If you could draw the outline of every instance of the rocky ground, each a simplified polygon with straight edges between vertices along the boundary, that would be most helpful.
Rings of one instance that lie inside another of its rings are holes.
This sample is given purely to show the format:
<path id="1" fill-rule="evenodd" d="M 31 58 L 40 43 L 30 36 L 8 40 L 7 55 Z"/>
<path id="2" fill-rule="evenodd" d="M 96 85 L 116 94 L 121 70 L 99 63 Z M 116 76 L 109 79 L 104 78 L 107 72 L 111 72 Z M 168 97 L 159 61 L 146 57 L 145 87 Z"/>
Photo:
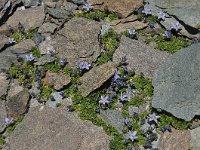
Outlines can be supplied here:
<path id="1" fill-rule="evenodd" d="M 200 50 L 200 1 L 196 0 L 169 1 L 165 0 L 116 0 L 21 0 L 2 0 L 0 4 L 0 131 L 0 148 L 4 150 L 44 150 L 48 149 L 57 150 L 139 150 L 147 149 L 156 150 L 200 150 L 200 122 L 199 118 L 200 114 L 200 82 L 199 78 Z"/>

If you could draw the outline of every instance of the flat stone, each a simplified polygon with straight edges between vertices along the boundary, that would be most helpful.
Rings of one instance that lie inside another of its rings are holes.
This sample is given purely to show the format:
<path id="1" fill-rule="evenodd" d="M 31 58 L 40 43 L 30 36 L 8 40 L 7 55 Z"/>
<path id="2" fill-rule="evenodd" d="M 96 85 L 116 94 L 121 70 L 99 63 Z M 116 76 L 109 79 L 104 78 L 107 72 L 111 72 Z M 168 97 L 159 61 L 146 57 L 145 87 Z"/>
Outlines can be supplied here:
<path id="1" fill-rule="evenodd" d="M 44 150 L 54 149 L 55 150 L 109 150 L 109 142 L 110 138 L 105 134 L 102 128 L 95 126 L 89 121 L 83 121 L 78 118 L 76 114 L 72 113 L 68 113 L 67 111 L 62 108 L 58 108 L 56 109 L 45 107 L 39 111 L 39 107 L 35 107 L 30 109 L 28 114 L 24 117 L 23 121 L 19 124 L 9 138 L 9 143 L 5 146 L 10 150 L 14 150 L 18 149 L 23 150 L 31 149 Z"/>
<path id="2" fill-rule="evenodd" d="M 190 142 L 191 150 L 199 150 L 200 148 L 200 142 L 199 144 L 200 138 L 200 127 L 197 128 L 190 131 L 191 133 L 191 138 Z"/>
<path id="3" fill-rule="evenodd" d="M 83 18 L 79 17 L 79 18 L 75 17 L 68 21 L 60 31 L 58 33 L 61 35 L 56 36 L 54 42 L 54 48 L 58 53 L 58 57 L 60 57 L 67 60 L 67 61 L 71 67 L 77 67 L 78 63 L 82 62 L 80 61 L 85 61 L 91 64 L 91 63 L 95 62 L 97 58 L 100 54 L 100 44 L 98 38 L 101 28 L 101 23 Z"/>
<path id="4" fill-rule="evenodd" d="M 124 18 L 128 16 L 129 14 L 133 12 L 134 7 L 138 7 L 138 8 L 142 6 L 143 5 L 142 0 L 136 0 L 132 1 L 128 0 L 116 0 L 118 1 L 114 0 L 88 0 L 88 4 L 89 3 L 92 5 L 101 5 L 102 8 L 107 8 L 109 11 L 117 13 L 120 17 Z"/>
<path id="5" fill-rule="evenodd" d="M 64 9 L 58 8 L 49 8 L 48 10 L 48 14 L 53 17 L 57 19 L 69 19 L 69 16 L 72 14 L 70 12 Z"/>
<path id="6" fill-rule="evenodd" d="M 39 48 L 41 54 L 49 54 L 49 51 L 53 50 L 54 51 L 55 50 L 53 46 L 55 44 L 56 44 L 51 38 L 47 38 L 46 40 L 41 43 L 40 43 L 38 48 Z"/>
<path id="7" fill-rule="evenodd" d="M 0 97 L 3 96 L 4 96 L 8 93 L 7 92 L 9 85 L 10 80 L 7 80 L 6 74 L 4 73 L 0 73 L 0 86 L 1 84 L 0 89 Z"/>
<path id="8" fill-rule="evenodd" d="M 120 23 L 114 26 L 112 26 L 115 30 L 117 33 L 121 33 L 128 30 L 129 29 L 133 29 L 138 30 L 139 29 L 143 29 L 148 26 L 148 23 L 144 23 L 139 21 L 133 21 L 135 22 Z"/>
<path id="9" fill-rule="evenodd" d="M 61 73 L 55 73 L 48 71 L 47 70 L 45 78 L 43 79 L 43 83 L 46 85 L 52 86 L 55 88 L 53 89 L 59 90 L 63 88 L 64 86 L 68 85 L 71 81 L 70 75 L 69 77 L 68 75 Z"/>
<path id="10" fill-rule="evenodd" d="M 141 72 L 147 77 L 152 78 L 154 74 L 154 72 L 163 61 L 169 56 L 167 53 L 152 49 L 152 48 L 146 45 L 146 44 L 139 40 L 133 40 L 127 37 L 123 36 L 122 36 L 119 47 L 115 52 L 113 56 L 113 62 L 116 64 L 118 64 L 123 56 L 127 56 L 128 60 L 128 66 L 127 66 L 130 71 L 134 71 L 137 73 L 135 74 L 140 74 Z"/>
<path id="11" fill-rule="evenodd" d="M 44 65 L 55 61 L 56 58 L 54 57 L 49 56 L 51 55 L 45 55 L 41 56 L 41 57 L 36 59 L 37 63 L 36 61 L 35 65 Z"/>
<path id="12" fill-rule="evenodd" d="M 23 3 L 25 7 L 27 7 L 38 6 L 42 4 L 42 0 L 22 0 Z"/>
<path id="13" fill-rule="evenodd" d="M 159 139 L 158 149 L 165 150 L 189 150 L 190 148 L 190 132 L 187 130 L 178 130 L 172 129 L 172 133 L 168 132 L 166 132 L 163 134 L 161 136 L 160 141 Z"/>
<path id="14" fill-rule="evenodd" d="M 200 46 L 200 42 L 189 47 L 183 49 L 177 52 L 170 57 L 167 61 L 160 65 L 158 69 L 155 74 L 153 81 L 154 90 L 154 94 L 152 102 L 152 107 L 155 108 L 164 110 L 172 114 L 176 117 L 189 121 L 192 120 L 195 115 L 200 115 L 200 111 L 199 109 L 200 105 L 199 100 L 200 95 L 199 94 L 200 87 L 199 86 L 200 82 L 199 78 L 200 72 L 199 70 L 200 56 L 199 50 Z"/>
<path id="15" fill-rule="evenodd" d="M 50 95 L 54 97 L 54 101 L 53 102 L 50 98 L 46 103 L 46 106 L 53 108 L 56 108 L 57 106 L 57 104 L 61 104 L 65 103 L 65 104 L 68 102 L 64 102 L 68 100 L 69 99 L 63 99 L 63 98 L 60 94 L 59 92 L 55 92 Z"/>
<path id="16" fill-rule="evenodd" d="M 137 15 L 133 15 L 129 16 L 130 17 L 120 19 L 114 20 L 108 23 L 113 26 L 114 26 L 120 23 L 125 23 L 132 22 L 137 20 Z"/>
<path id="17" fill-rule="evenodd" d="M 20 114 L 21 115 L 26 112 L 27 108 L 28 108 L 29 98 L 29 94 L 28 90 L 23 88 L 24 87 L 19 86 L 17 82 L 13 82 L 15 83 L 11 83 L 10 88 L 8 92 L 6 103 L 6 106 L 8 111 L 8 115 L 11 117 L 17 118 Z"/>
<path id="18" fill-rule="evenodd" d="M 22 49 L 30 51 L 32 48 L 36 46 L 36 45 L 33 40 L 29 39 L 25 39 L 27 40 L 23 40 L 23 41 L 19 43 L 14 45 L 13 48 L 14 49 Z"/>
<path id="19" fill-rule="evenodd" d="M 65 6 L 63 8 L 68 11 L 72 12 L 74 15 L 75 13 L 78 8 L 78 6 L 70 2 L 65 1 L 63 5 Z"/>
<path id="20" fill-rule="evenodd" d="M 54 33 L 55 31 L 58 27 L 56 24 L 47 22 L 48 23 L 44 23 L 38 30 L 39 33 Z"/>
<path id="21" fill-rule="evenodd" d="M 109 124 L 114 127 L 118 130 L 118 132 L 122 134 L 122 132 L 124 124 L 124 119 L 120 111 L 118 110 L 111 110 L 107 109 L 109 110 L 101 110 L 100 113 L 100 117 L 108 124 Z"/>
<path id="22" fill-rule="evenodd" d="M 112 62 L 108 62 L 108 63 L 98 66 L 96 66 L 82 76 L 79 80 L 81 84 L 79 87 L 79 88 L 81 92 L 82 96 L 86 97 L 87 96 L 93 91 L 97 89 L 101 86 L 109 79 L 114 75 L 114 70 L 115 68 L 113 63 Z"/>
<path id="23" fill-rule="evenodd" d="M 5 35 L 1 35 L 0 38 L 0 52 L 2 48 L 7 44 L 8 44 L 8 39 Z"/>
<path id="24" fill-rule="evenodd" d="M 5 105 L 5 101 L 1 100 L 0 101 L 0 132 L 5 131 L 3 130 L 7 127 L 6 126 L 4 122 L 4 120 L 7 116 L 6 106 Z"/>
<path id="25" fill-rule="evenodd" d="M 36 7 L 23 10 L 16 11 L 7 21 L 6 23 L 10 25 L 14 28 L 16 28 L 19 23 L 19 22 L 23 25 L 26 30 L 36 28 L 41 26 L 44 20 L 45 16 L 44 11 L 44 7 L 42 6 L 38 6 L 40 7 Z M 5 29 L 5 24 L 4 27 Z"/>

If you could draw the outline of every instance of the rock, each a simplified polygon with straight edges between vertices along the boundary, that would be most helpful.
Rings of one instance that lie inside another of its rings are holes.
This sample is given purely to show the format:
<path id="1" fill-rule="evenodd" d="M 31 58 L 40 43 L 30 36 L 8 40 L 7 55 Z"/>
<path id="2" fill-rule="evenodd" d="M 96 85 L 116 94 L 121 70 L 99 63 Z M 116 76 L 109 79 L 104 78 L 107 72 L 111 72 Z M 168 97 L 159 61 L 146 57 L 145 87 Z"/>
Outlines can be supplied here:
<path id="1" fill-rule="evenodd" d="M 139 29 L 143 29 L 149 25 L 146 23 L 145 23 L 138 21 L 133 21 L 135 22 L 120 23 L 114 26 L 113 27 L 118 34 L 119 32 L 119 34 L 123 32 L 128 30 L 129 29 L 134 29 L 138 30 Z"/>
<path id="2" fill-rule="evenodd" d="M 36 59 L 37 63 L 36 61 L 35 65 L 44 65 L 55 61 L 56 58 L 54 57 L 49 56 L 51 55 L 45 55 L 41 56 L 41 57 Z"/>
<path id="3" fill-rule="evenodd" d="M 183 49 L 177 52 L 170 57 L 167 61 L 160 65 L 158 69 L 155 74 L 153 81 L 154 90 L 154 94 L 152 102 L 152 107 L 164 110 L 172 114 L 176 117 L 189 121 L 192 120 L 195 115 L 200 115 L 200 111 L 199 109 L 200 105 L 199 100 L 200 95 L 199 94 L 200 87 L 199 86 L 200 81 L 199 79 L 200 71 L 199 72 L 200 55 L 199 50 L 200 46 L 200 42 L 189 47 Z"/>
<path id="4" fill-rule="evenodd" d="M 186 24 L 194 28 L 200 29 L 200 1 L 196 0 L 181 0 L 183 1 L 176 0 L 172 1 L 164 0 L 147 0 L 147 1 L 160 8 L 162 8 L 169 14 L 175 16 L 180 20 L 184 22 Z"/>
<path id="5" fill-rule="evenodd" d="M 16 28 L 18 26 L 19 22 L 23 25 L 26 30 L 36 28 L 41 26 L 44 20 L 45 16 L 44 11 L 44 7 L 42 6 L 38 6 L 40 7 L 28 8 L 30 9 L 16 11 L 7 21 L 6 23 L 10 25 L 14 28 Z M 4 26 L 1 27 L 4 28 L 5 28 L 5 24 Z"/>
<path id="6" fill-rule="evenodd" d="M 116 50 L 113 56 L 113 62 L 116 64 L 118 64 L 123 56 L 127 56 L 128 60 L 128 66 L 127 66 L 130 71 L 134 71 L 137 73 L 135 74 L 140 74 L 141 72 L 147 77 L 152 78 L 154 73 L 155 69 L 157 69 L 160 64 L 168 57 L 168 54 L 167 53 L 156 50 L 153 49 L 148 46 L 139 40 L 133 40 L 127 37 L 123 36 L 122 36 L 119 48 Z"/>
<path id="7" fill-rule="evenodd" d="M 191 135 L 190 146 L 191 146 L 191 150 L 199 150 L 200 148 L 200 142 L 199 144 L 200 138 L 200 133 L 199 135 L 200 131 L 200 127 L 197 128 L 190 131 Z"/>
<path id="8" fill-rule="evenodd" d="M 0 57 L 0 61 L 1 59 L 0 64 L 0 73 L 2 69 L 3 70 L 8 70 L 13 62 L 13 59 L 12 58 L 16 59 L 16 58 L 12 56 L 13 57 L 10 57 L 5 54 L 1 54 Z"/>
<path id="9" fill-rule="evenodd" d="M 7 92 L 9 85 L 10 80 L 8 80 L 5 73 L 0 73 L 0 86 L 1 84 L 0 89 L 0 97 L 7 95 Z"/>
<path id="10" fill-rule="evenodd" d="M 116 110 L 111 110 L 107 109 L 109 110 L 101 110 L 100 113 L 100 117 L 108 124 L 114 127 L 118 130 L 118 132 L 122 134 L 122 132 L 124 125 L 124 119 L 120 111 Z"/>
<path id="11" fill-rule="evenodd" d="M 33 36 L 33 40 L 37 46 L 44 41 L 45 41 L 45 36 L 44 36 L 39 33 L 34 33 Z M 40 29 L 40 28 L 39 27 L 39 29 Z"/>
<path id="12" fill-rule="evenodd" d="M 5 35 L 1 35 L 0 38 L 0 51 L 2 51 L 2 47 L 3 49 L 5 45 L 8 44 L 8 39 Z"/>
<path id="13" fill-rule="evenodd" d="M 8 111 L 8 115 L 11 117 L 17 118 L 20 115 L 24 114 L 27 110 L 28 105 L 29 101 L 29 94 L 28 90 L 23 88 L 24 87 L 19 86 L 17 82 L 13 82 L 15 83 L 11 83 L 10 88 L 8 92 L 7 98 L 6 105 Z"/>
<path id="14" fill-rule="evenodd" d="M 53 44 L 57 44 L 55 42 L 50 39 L 52 38 L 47 38 L 46 40 L 41 43 L 40 43 L 38 48 L 39 48 L 41 54 L 49 54 L 49 51 L 55 51 L 54 46 L 53 48 Z"/>
<path id="15" fill-rule="evenodd" d="M 3 130 L 7 127 L 6 126 L 4 122 L 4 120 L 7 116 L 6 106 L 5 105 L 5 101 L 1 100 L 0 101 L 0 132 L 5 131 Z"/>
<path id="16" fill-rule="evenodd" d="M 78 6 L 72 3 L 68 2 L 64 2 L 64 7 L 63 8 L 68 11 L 73 13 L 74 15 L 76 11 L 78 7 Z"/>
<path id="17" fill-rule="evenodd" d="M 95 62 L 97 58 L 100 54 L 100 44 L 98 40 L 98 38 L 101 28 L 101 23 L 83 18 L 79 17 L 80 18 L 74 17 L 66 23 L 65 24 L 63 29 L 62 29 L 57 33 L 61 34 L 57 36 L 54 41 L 54 45 L 53 45 L 55 49 L 58 53 L 58 57 L 60 57 L 67 60 L 70 66 L 73 67 L 77 67 L 78 63 L 82 61 L 85 61 L 89 63 Z"/>
<path id="18" fill-rule="evenodd" d="M 187 130 L 177 130 L 173 129 L 172 132 L 173 133 L 167 132 L 166 132 L 163 134 L 162 134 L 158 145 L 158 149 L 165 150 L 189 150 L 190 148 L 190 132 Z"/>
<path id="19" fill-rule="evenodd" d="M 51 23 L 47 22 L 48 23 L 44 23 L 39 29 L 38 32 L 41 33 L 54 33 L 55 31 L 58 27 L 56 24 Z"/>
<path id="20" fill-rule="evenodd" d="M 137 20 L 138 19 L 137 15 L 132 15 L 126 18 L 114 20 L 110 22 L 107 22 L 111 25 L 114 26 L 120 23 L 124 23 L 133 22 Z"/>
<path id="21" fill-rule="evenodd" d="M 68 99 L 63 99 L 63 98 L 60 94 L 59 92 L 55 92 L 50 95 L 54 97 L 54 101 L 51 100 L 51 97 L 46 103 L 46 104 L 48 107 L 55 108 L 57 107 L 57 104 L 61 104 L 66 103 L 64 104 L 68 103 L 64 101 L 68 101 Z"/>
<path id="22" fill-rule="evenodd" d="M 32 48 L 36 46 L 36 45 L 33 40 L 29 39 L 25 39 L 27 40 L 23 40 L 23 41 L 19 43 L 14 45 L 12 48 L 13 49 L 19 49 L 29 51 L 31 51 Z"/>
<path id="23" fill-rule="evenodd" d="M 38 6 L 42 4 L 42 0 L 22 0 L 23 3 L 25 7 Z"/>
<path id="24" fill-rule="evenodd" d="M 194 129 L 200 126 L 200 120 L 199 119 L 196 119 L 192 120 L 192 122 L 190 128 L 190 129 Z"/>
<path id="25" fill-rule="evenodd" d="M 70 0 L 75 4 L 81 5 L 85 3 L 85 0 Z"/>
<path id="26" fill-rule="evenodd" d="M 88 0 L 87 2 L 91 4 L 92 5 L 99 5 L 103 8 L 107 8 L 109 11 L 117 13 L 120 17 L 124 18 L 126 17 L 134 11 L 132 10 L 136 7 L 138 8 L 142 6 L 143 4 L 142 0 L 136 0 L 132 1 L 128 0 L 116 0 L 118 1 L 114 0 Z"/>
<path id="27" fill-rule="evenodd" d="M 68 75 L 61 73 L 55 73 L 48 71 L 47 70 L 45 78 L 43 79 L 43 83 L 46 85 L 52 86 L 55 88 L 53 89 L 59 90 L 63 88 L 63 87 L 68 85 L 71 81 L 70 75 L 69 77 Z"/>
<path id="28" fill-rule="evenodd" d="M 131 116 L 135 114 L 133 113 L 140 113 L 149 112 L 150 108 L 150 102 L 147 102 L 143 104 L 138 107 L 133 106 L 129 106 L 128 109 L 129 115 Z"/>
<path id="29" fill-rule="evenodd" d="M 110 138 L 104 133 L 102 128 L 95 126 L 90 122 L 86 121 L 83 121 L 78 118 L 76 114 L 67 112 L 62 108 L 53 109 L 53 108 L 44 107 L 43 110 L 39 111 L 39 107 L 35 107 L 30 109 L 29 113 L 25 116 L 23 120 L 16 128 L 9 138 L 9 143 L 5 145 L 11 150 L 17 150 L 15 149 L 26 150 L 28 149 L 47 150 L 51 149 L 66 150 L 109 150 L 109 142 Z"/>
<path id="30" fill-rule="evenodd" d="M 48 10 L 48 14 L 53 17 L 57 19 L 69 19 L 71 14 L 70 12 L 64 9 L 58 8 L 49 8 Z"/>
<path id="31" fill-rule="evenodd" d="M 114 70 L 115 68 L 113 63 L 112 62 L 108 62 L 108 63 L 98 66 L 96 66 L 82 76 L 79 80 L 81 84 L 79 87 L 79 88 L 81 92 L 82 96 L 86 97 L 87 96 L 93 91 L 97 89 L 101 86 L 109 79 L 114 75 Z"/>

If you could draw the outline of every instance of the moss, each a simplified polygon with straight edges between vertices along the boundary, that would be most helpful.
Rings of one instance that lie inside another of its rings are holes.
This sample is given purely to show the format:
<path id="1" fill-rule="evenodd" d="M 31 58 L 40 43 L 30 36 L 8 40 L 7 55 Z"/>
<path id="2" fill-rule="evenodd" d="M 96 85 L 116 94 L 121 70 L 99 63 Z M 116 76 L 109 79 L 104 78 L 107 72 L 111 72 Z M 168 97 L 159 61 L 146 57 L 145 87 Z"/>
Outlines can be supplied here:
<path id="1" fill-rule="evenodd" d="M 82 17 L 93 20 L 99 19 L 104 20 L 110 21 L 118 19 L 118 17 L 116 13 L 111 13 L 103 11 L 98 10 L 94 10 L 92 11 L 87 12 L 85 11 L 80 11 L 77 13 L 77 17 Z"/>
<path id="2" fill-rule="evenodd" d="M 41 90 L 41 96 L 40 94 L 41 98 L 42 101 L 47 101 L 50 97 L 51 93 L 54 91 L 52 87 L 44 85 L 42 85 Z"/>
<path id="3" fill-rule="evenodd" d="M 32 39 L 35 32 L 36 33 L 38 30 L 38 28 L 33 28 L 35 29 L 29 29 L 26 33 L 26 39 Z"/>
<path id="4" fill-rule="evenodd" d="M 17 32 L 13 33 L 10 37 L 15 39 L 16 43 L 20 43 L 22 41 L 26 39 L 26 37 L 19 31 L 15 31 Z"/>
<path id="5" fill-rule="evenodd" d="M 33 55 L 33 56 L 38 58 L 42 56 L 41 55 L 40 50 L 36 47 L 32 47 L 31 52 Z"/>
<path id="6" fill-rule="evenodd" d="M 190 43 L 192 42 L 187 41 L 182 37 L 180 37 L 172 36 L 171 40 L 164 40 L 163 36 L 162 35 L 162 34 L 158 36 L 156 40 L 156 46 L 155 48 L 160 50 L 162 51 L 166 51 L 170 53 L 174 53 L 181 49 L 186 47 L 192 44 Z"/>
<path id="7" fill-rule="evenodd" d="M 6 130 L 8 133 L 12 133 L 17 126 L 23 119 L 24 116 L 22 115 L 20 116 L 11 124 L 6 128 Z"/>
<path id="8" fill-rule="evenodd" d="M 48 64 L 45 64 L 44 67 L 46 70 L 57 73 L 61 71 L 62 70 L 61 65 L 60 67 L 58 60 L 59 62 L 58 58 L 56 61 Z"/>
<path id="9" fill-rule="evenodd" d="M 0 135 L 0 150 L 5 143 L 6 143 L 5 138 L 3 135 Z"/>
<path id="10" fill-rule="evenodd" d="M 101 65 L 107 62 L 112 60 L 113 53 L 105 52 L 101 54 L 99 58 L 98 56 L 96 63 L 97 65 Z"/>

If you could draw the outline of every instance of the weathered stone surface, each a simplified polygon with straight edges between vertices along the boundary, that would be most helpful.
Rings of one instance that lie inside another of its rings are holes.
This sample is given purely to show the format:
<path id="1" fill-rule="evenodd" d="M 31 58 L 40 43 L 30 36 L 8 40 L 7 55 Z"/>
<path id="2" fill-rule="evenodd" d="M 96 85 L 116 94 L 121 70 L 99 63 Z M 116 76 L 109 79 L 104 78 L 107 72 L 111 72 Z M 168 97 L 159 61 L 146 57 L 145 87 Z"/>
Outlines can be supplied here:
<path id="1" fill-rule="evenodd" d="M 116 110 L 102 110 L 100 113 L 100 117 L 109 124 L 116 128 L 121 134 L 123 129 L 124 123 L 124 119 L 120 111 Z"/>
<path id="2" fill-rule="evenodd" d="M 7 93 L 8 88 L 9 84 L 9 82 L 11 81 L 7 80 L 6 74 L 4 73 L 0 73 L 0 97 L 6 95 Z"/>
<path id="3" fill-rule="evenodd" d="M 2 48 L 7 44 L 8 44 L 8 38 L 6 36 L 2 35 L 0 37 L 0 52 Z"/>
<path id="4" fill-rule="evenodd" d="M 133 21 L 135 22 L 120 23 L 112 27 L 117 31 L 115 32 L 120 33 L 128 30 L 129 29 L 134 29 L 139 30 L 137 29 L 142 29 L 148 26 L 148 25 L 149 24 L 138 21 Z"/>
<path id="5" fill-rule="evenodd" d="M 42 4 L 42 0 L 22 0 L 23 3 L 25 7 L 38 6 Z"/>
<path id="6" fill-rule="evenodd" d="M 163 135 L 162 133 L 158 146 L 158 149 L 165 150 L 189 150 L 190 146 L 190 132 L 187 130 L 177 130 L 173 129 L 172 132 L 173 133 L 167 132 L 166 131 Z"/>
<path id="7" fill-rule="evenodd" d="M 39 33 L 54 33 L 55 31 L 58 27 L 56 24 L 51 23 L 47 22 L 48 23 L 44 23 L 38 30 Z"/>
<path id="8" fill-rule="evenodd" d="M 32 48 L 36 46 L 36 45 L 33 40 L 29 39 L 25 39 L 27 40 L 23 40 L 23 41 L 19 43 L 14 45 L 12 49 L 22 49 L 30 51 Z"/>
<path id="9" fill-rule="evenodd" d="M 58 8 L 49 8 L 48 10 L 48 14 L 53 17 L 57 19 L 69 19 L 69 16 L 72 14 L 70 12 L 64 9 Z"/>
<path id="10" fill-rule="evenodd" d="M 186 24 L 190 26 L 195 28 L 199 28 L 200 30 L 200 1 L 198 0 L 180 0 L 182 1 L 176 0 L 171 1 L 167 0 L 146 0 L 149 2 L 159 7 L 164 9 L 168 14 L 176 16 L 178 19 L 182 21 Z"/>
<path id="11" fill-rule="evenodd" d="M 39 49 L 41 54 L 50 54 L 49 51 L 55 51 L 54 47 L 53 46 L 55 43 L 50 37 L 46 39 L 46 40 L 39 44 Z"/>
<path id="12" fill-rule="evenodd" d="M 45 107 L 40 112 L 38 107 L 30 109 L 29 113 L 24 117 L 23 121 L 19 124 L 10 137 L 7 146 L 9 150 L 26 150 L 28 149 L 47 150 L 51 149 L 56 150 L 56 149 L 63 150 L 109 150 L 109 137 L 104 133 L 102 128 L 95 126 L 90 122 L 82 121 L 73 113 L 69 113 L 65 110 L 61 108 L 54 109 L 52 108 Z"/>
<path id="13" fill-rule="evenodd" d="M 134 106 L 130 106 L 128 107 L 128 111 L 130 116 L 134 115 L 134 113 L 140 113 L 149 112 L 150 108 L 150 102 L 147 102 L 143 104 L 138 107 Z"/>
<path id="14" fill-rule="evenodd" d="M 44 65 L 52 62 L 55 61 L 56 58 L 54 57 L 49 56 L 51 55 L 44 55 L 39 58 L 35 60 L 38 61 L 34 64 L 37 65 Z"/>
<path id="15" fill-rule="evenodd" d="M 75 12 L 78 7 L 78 6 L 72 3 L 65 1 L 63 5 L 65 6 L 63 7 L 64 9 L 73 13 L 75 13 Z"/>
<path id="16" fill-rule="evenodd" d="M 46 75 L 43 81 L 45 85 L 54 86 L 55 89 L 58 90 L 62 89 L 62 88 L 70 83 L 71 79 L 68 75 L 61 73 L 55 73 L 48 71 L 47 70 Z"/>
<path id="17" fill-rule="evenodd" d="M 133 71 L 134 70 L 137 74 L 144 73 L 145 76 L 148 77 L 152 78 L 155 70 L 155 68 L 156 70 L 163 60 L 164 61 L 168 56 L 168 54 L 157 50 L 157 51 L 144 44 L 144 43 L 138 40 L 133 40 L 124 36 L 122 36 L 119 48 L 116 50 L 113 56 L 113 62 L 117 64 L 118 64 L 123 56 L 127 56 L 128 60 L 128 69 Z"/>
<path id="18" fill-rule="evenodd" d="M 5 129 L 6 125 L 5 126 L 4 120 L 7 116 L 6 106 L 5 105 L 5 101 L 1 100 L 0 100 L 0 132 L 1 132 Z"/>
<path id="19" fill-rule="evenodd" d="M 190 131 L 191 133 L 191 137 L 190 144 L 191 150 L 199 150 L 200 148 L 200 127 L 197 128 Z"/>
<path id="20" fill-rule="evenodd" d="M 118 13 L 119 15 L 119 16 L 123 18 L 128 16 L 129 14 L 133 12 L 134 7 L 140 7 L 144 4 L 142 4 L 142 0 L 132 0 L 134 1 L 126 0 L 116 0 L 118 1 L 114 0 L 88 0 L 88 4 L 89 3 L 93 5 L 103 5 L 100 7 L 105 8 L 107 8 L 109 11 Z"/>
<path id="21" fill-rule="evenodd" d="M 137 15 L 132 15 L 126 18 L 114 20 L 110 22 L 108 23 L 113 26 L 118 24 L 121 23 L 125 23 L 132 22 L 137 20 Z"/>
<path id="22" fill-rule="evenodd" d="M 6 23 L 10 25 L 15 28 L 15 26 L 16 28 L 19 22 L 24 26 L 26 30 L 33 28 L 36 28 L 41 26 L 44 20 L 45 16 L 44 11 L 44 7 L 42 6 L 38 7 L 30 8 L 29 9 L 16 11 L 7 21 Z M 1 26 L 5 28 L 5 24 L 4 26 Z"/>
<path id="23" fill-rule="evenodd" d="M 55 38 L 54 42 L 55 44 L 53 45 L 58 54 L 59 57 L 65 58 L 71 67 L 77 66 L 79 62 L 83 61 L 87 61 L 89 63 L 95 62 L 97 58 L 100 54 L 100 48 L 98 38 L 101 28 L 101 24 L 92 20 L 90 20 L 83 18 L 75 18 L 77 17 L 73 18 L 65 24 L 63 29 L 58 32 L 60 35 L 56 37 Z"/>
<path id="24" fill-rule="evenodd" d="M 108 63 L 98 66 L 96 66 L 86 73 L 81 77 L 80 78 L 81 85 L 79 87 L 80 90 L 82 95 L 86 97 L 87 96 L 93 91 L 97 89 L 101 86 L 109 79 L 114 75 L 114 70 L 115 68 L 112 62 L 108 62 Z"/>
<path id="25" fill-rule="evenodd" d="M 68 101 L 68 99 L 63 99 L 63 98 L 62 94 L 61 96 L 59 92 L 55 92 L 50 95 L 54 97 L 54 101 L 51 100 L 51 98 L 46 102 L 46 106 L 53 108 L 56 108 L 57 106 L 57 104 L 64 104 L 68 103 L 64 101 Z"/>
<path id="26" fill-rule="evenodd" d="M 200 42 L 191 46 L 181 50 L 176 53 L 169 58 L 165 63 L 161 64 L 159 68 L 156 72 L 153 81 L 154 90 L 154 94 L 152 102 L 152 106 L 155 108 L 162 109 L 170 113 L 179 118 L 189 121 L 196 115 L 200 115 L 200 111 L 199 109 L 200 105 L 199 100 L 200 95 L 199 94 L 200 87 L 199 86 L 200 82 L 199 77 L 200 73 L 200 69 L 198 64 L 200 63 L 200 55 L 199 51 L 200 47 Z"/>
<path id="27" fill-rule="evenodd" d="M 19 86 L 17 82 L 13 82 L 15 83 L 11 83 L 7 98 L 6 105 L 8 111 L 8 115 L 12 117 L 17 118 L 17 117 L 25 112 L 26 112 L 29 100 L 29 94 L 28 90 L 23 88 L 24 87 Z"/>

